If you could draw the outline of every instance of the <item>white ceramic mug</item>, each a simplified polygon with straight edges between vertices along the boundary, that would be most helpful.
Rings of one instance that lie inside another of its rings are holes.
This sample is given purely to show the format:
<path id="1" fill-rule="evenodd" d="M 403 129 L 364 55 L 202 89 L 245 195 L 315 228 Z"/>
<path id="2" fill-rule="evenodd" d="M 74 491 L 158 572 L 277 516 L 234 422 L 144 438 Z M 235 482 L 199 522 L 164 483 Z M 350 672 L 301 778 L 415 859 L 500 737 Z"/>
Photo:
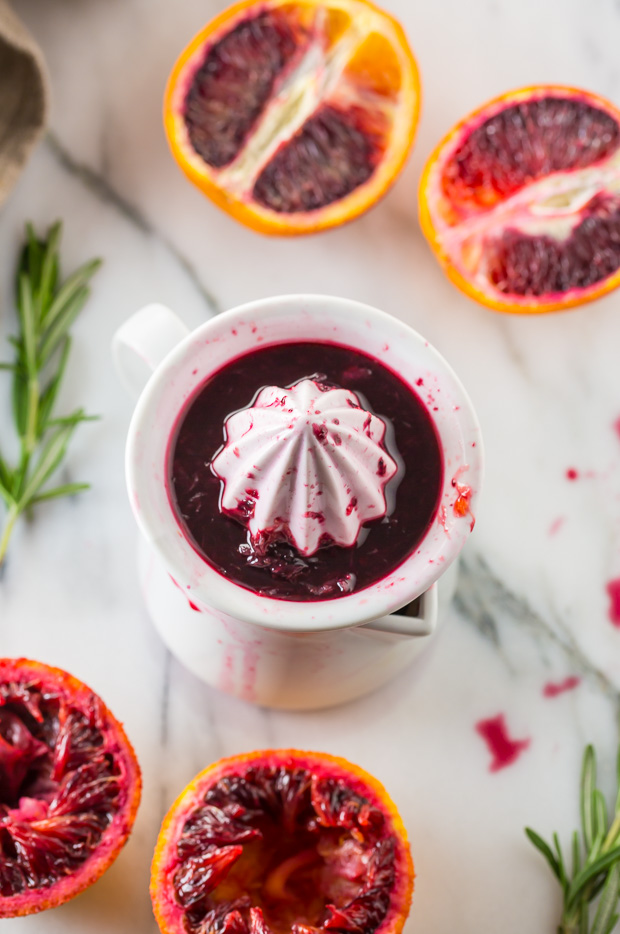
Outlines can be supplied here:
<path id="1" fill-rule="evenodd" d="M 146 601 L 161 634 L 175 655 L 208 683 L 259 704 L 291 708 L 320 707 L 350 699 L 383 684 L 414 658 L 431 639 L 437 619 L 436 583 L 457 556 L 472 529 L 482 478 L 483 451 L 479 425 L 467 394 L 448 364 L 423 338 L 401 321 L 363 304 L 333 297 L 300 295 L 260 300 L 216 316 L 191 333 L 164 305 L 148 306 L 129 319 L 114 337 L 113 350 L 116 365 L 127 387 L 140 394 L 128 434 L 126 468 L 130 501 L 145 542 L 141 564 Z M 422 542 L 398 568 L 372 586 L 331 600 L 302 602 L 260 596 L 229 580 L 202 559 L 184 535 L 170 503 L 167 488 L 168 445 L 181 411 L 206 378 L 240 355 L 261 347 L 289 341 L 336 342 L 368 354 L 398 373 L 427 406 L 441 443 L 444 472 L 439 508 Z M 417 613 L 391 615 L 420 597 Z"/>

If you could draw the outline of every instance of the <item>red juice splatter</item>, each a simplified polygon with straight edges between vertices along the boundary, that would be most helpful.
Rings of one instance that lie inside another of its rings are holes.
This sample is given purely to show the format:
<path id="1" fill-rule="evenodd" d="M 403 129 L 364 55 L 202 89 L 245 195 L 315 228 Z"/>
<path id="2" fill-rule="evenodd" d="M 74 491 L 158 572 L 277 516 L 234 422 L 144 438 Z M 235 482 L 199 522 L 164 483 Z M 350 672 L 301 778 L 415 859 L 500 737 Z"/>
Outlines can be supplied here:
<path id="1" fill-rule="evenodd" d="M 578 479 L 579 475 L 577 470 L 573 468 L 566 469 L 566 478 L 570 481 L 574 481 Z"/>
<path id="2" fill-rule="evenodd" d="M 542 694 L 546 698 L 554 698 L 561 694 L 574 689 L 581 683 L 581 679 L 576 676 L 570 676 L 558 683 L 549 682 L 544 686 Z"/>
<path id="3" fill-rule="evenodd" d="M 566 521 L 564 517 L 557 517 L 551 524 L 548 532 L 549 536 L 553 536 L 557 534 Z"/>
<path id="4" fill-rule="evenodd" d="M 489 768 L 491 772 L 498 771 L 514 763 L 523 751 L 530 746 L 531 739 L 514 740 L 509 737 L 504 715 L 500 714 L 495 717 L 479 721 L 476 725 L 475 729 L 484 740 L 493 758 Z"/>
<path id="5" fill-rule="evenodd" d="M 184 591 L 180 584 L 169 574 L 169 576 L 173 583 L 184 595 L 188 601 L 191 610 L 198 612 L 203 612 L 196 604 L 191 601 Z"/>
<path id="6" fill-rule="evenodd" d="M 619 438 L 620 438 L 620 418 L 618 418 L 614 423 L 613 427 L 615 431 Z"/>
<path id="7" fill-rule="evenodd" d="M 620 578 L 610 581 L 606 586 L 606 591 L 610 601 L 608 613 L 609 618 L 613 625 L 620 628 Z"/>

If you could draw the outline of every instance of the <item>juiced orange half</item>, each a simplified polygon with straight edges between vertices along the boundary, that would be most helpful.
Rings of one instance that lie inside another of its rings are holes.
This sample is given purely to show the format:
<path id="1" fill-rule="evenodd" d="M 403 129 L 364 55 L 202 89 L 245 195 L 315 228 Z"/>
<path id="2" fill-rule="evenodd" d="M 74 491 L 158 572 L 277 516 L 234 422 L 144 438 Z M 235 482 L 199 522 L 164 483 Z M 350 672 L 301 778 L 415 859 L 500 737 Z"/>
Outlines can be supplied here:
<path id="1" fill-rule="evenodd" d="M 180 795 L 162 824 L 152 867 L 151 892 L 156 919 L 163 934 L 358 934 L 400 934 L 409 910 L 413 885 L 413 868 L 406 833 L 396 808 L 379 782 L 349 761 L 324 754 L 291 750 L 266 750 L 221 760 L 200 773 Z"/>

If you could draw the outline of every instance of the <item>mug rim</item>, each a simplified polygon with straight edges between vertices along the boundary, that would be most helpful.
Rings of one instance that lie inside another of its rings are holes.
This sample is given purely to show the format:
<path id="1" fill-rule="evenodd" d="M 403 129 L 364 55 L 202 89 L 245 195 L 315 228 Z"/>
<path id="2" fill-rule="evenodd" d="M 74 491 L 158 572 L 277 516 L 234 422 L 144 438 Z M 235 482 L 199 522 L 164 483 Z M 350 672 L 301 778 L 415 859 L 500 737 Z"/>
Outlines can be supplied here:
<path id="1" fill-rule="evenodd" d="M 167 509 L 160 503 L 164 515 L 157 515 L 141 495 L 145 470 L 150 471 L 157 465 L 145 465 L 143 442 L 145 428 L 150 433 L 149 415 L 154 425 L 153 411 L 158 391 L 186 361 L 190 350 L 210 336 L 215 342 L 235 324 L 239 328 L 249 317 L 261 323 L 301 310 L 320 320 L 329 310 L 357 325 L 361 318 L 379 331 L 396 332 L 396 337 L 428 359 L 456 393 L 460 414 L 454 420 L 468 437 L 456 437 L 450 451 L 429 407 L 403 374 L 397 375 L 421 399 L 434 424 L 442 450 L 444 491 L 456 449 L 470 445 L 466 466 L 471 494 L 470 505 L 475 505 L 483 481 L 484 455 L 480 426 L 469 396 L 452 368 L 438 351 L 407 323 L 379 309 L 350 299 L 318 294 L 285 294 L 244 303 L 210 318 L 187 335 L 170 351 L 150 377 L 138 400 L 130 424 L 126 449 L 126 477 L 132 510 L 142 533 L 158 554 L 174 580 L 193 603 L 202 604 L 221 613 L 269 629 L 293 632 L 304 632 L 350 628 L 393 613 L 428 589 L 457 557 L 474 524 L 472 519 L 449 514 L 442 497 L 424 538 L 404 560 L 385 577 L 356 592 L 325 600 L 300 601 L 262 596 L 230 580 L 201 556 L 184 532 L 171 503 L 165 473 L 170 434 L 181 412 L 198 387 L 193 387 L 178 406 L 174 421 L 160 440 L 161 465 L 165 476 L 161 478 Z M 424 566 L 420 556 L 443 508 L 443 536 L 440 529 L 432 559 Z M 224 361 L 201 372 L 199 384 L 249 349 L 235 350 Z M 399 372 L 351 338 L 347 345 L 376 357 L 382 365 Z M 260 347 L 289 342 L 295 338 L 286 337 L 261 343 Z M 323 342 L 319 336 L 296 339 Z M 407 581 L 415 566 L 414 583 Z"/>

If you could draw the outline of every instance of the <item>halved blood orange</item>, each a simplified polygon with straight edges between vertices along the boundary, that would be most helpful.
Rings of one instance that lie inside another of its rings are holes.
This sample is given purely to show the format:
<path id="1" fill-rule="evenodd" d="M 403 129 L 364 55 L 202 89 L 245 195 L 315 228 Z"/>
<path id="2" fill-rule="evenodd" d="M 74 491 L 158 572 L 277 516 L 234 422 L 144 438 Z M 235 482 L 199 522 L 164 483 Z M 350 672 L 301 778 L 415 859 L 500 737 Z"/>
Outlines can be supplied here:
<path id="1" fill-rule="evenodd" d="M 394 804 L 377 780 L 348 761 L 325 754 L 271 749 L 221 760 L 198 775 L 180 795 L 163 822 L 152 867 L 151 894 L 156 918 L 163 934 L 372 934 L 400 934 L 409 910 L 413 885 L 413 867 L 405 830 Z"/>
<path id="2" fill-rule="evenodd" d="M 510 92 L 488 103 L 460 122 L 438 146 L 426 164 L 420 187 L 420 217 L 423 230 L 449 277 L 467 294 L 490 307 L 504 311 L 532 313 L 563 309 L 595 299 L 620 285 L 620 111 L 608 101 L 592 93 L 563 86 L 534 86 Z"/>
<path id="3" fill-rule="evenodd" d="M 300 234 L 318 231 L 349 221 L 369 208 L 385 193 L 401 169 L 413 141 L 418 118 L 420 91 L 417 67 L 402 28 L 392 17 L 365 0 L 243 0 L 219 15 L 194 38 L 175 64 L 165 93 L 164 122 L 171 150 L 186 175 L 219 206 L 247 226 L 268 234 Z"/>
<path id="4" fill-rule="evenodd" d="M 141 781 L 137 760 L 122 728 L 98 696 L 84 684 L 62 670 L 24 659 L 0 659 L 0 919 L 28 914 L 61 905 L 95 882 L 115 859 L 131 831 L 140 799 Z"/>

